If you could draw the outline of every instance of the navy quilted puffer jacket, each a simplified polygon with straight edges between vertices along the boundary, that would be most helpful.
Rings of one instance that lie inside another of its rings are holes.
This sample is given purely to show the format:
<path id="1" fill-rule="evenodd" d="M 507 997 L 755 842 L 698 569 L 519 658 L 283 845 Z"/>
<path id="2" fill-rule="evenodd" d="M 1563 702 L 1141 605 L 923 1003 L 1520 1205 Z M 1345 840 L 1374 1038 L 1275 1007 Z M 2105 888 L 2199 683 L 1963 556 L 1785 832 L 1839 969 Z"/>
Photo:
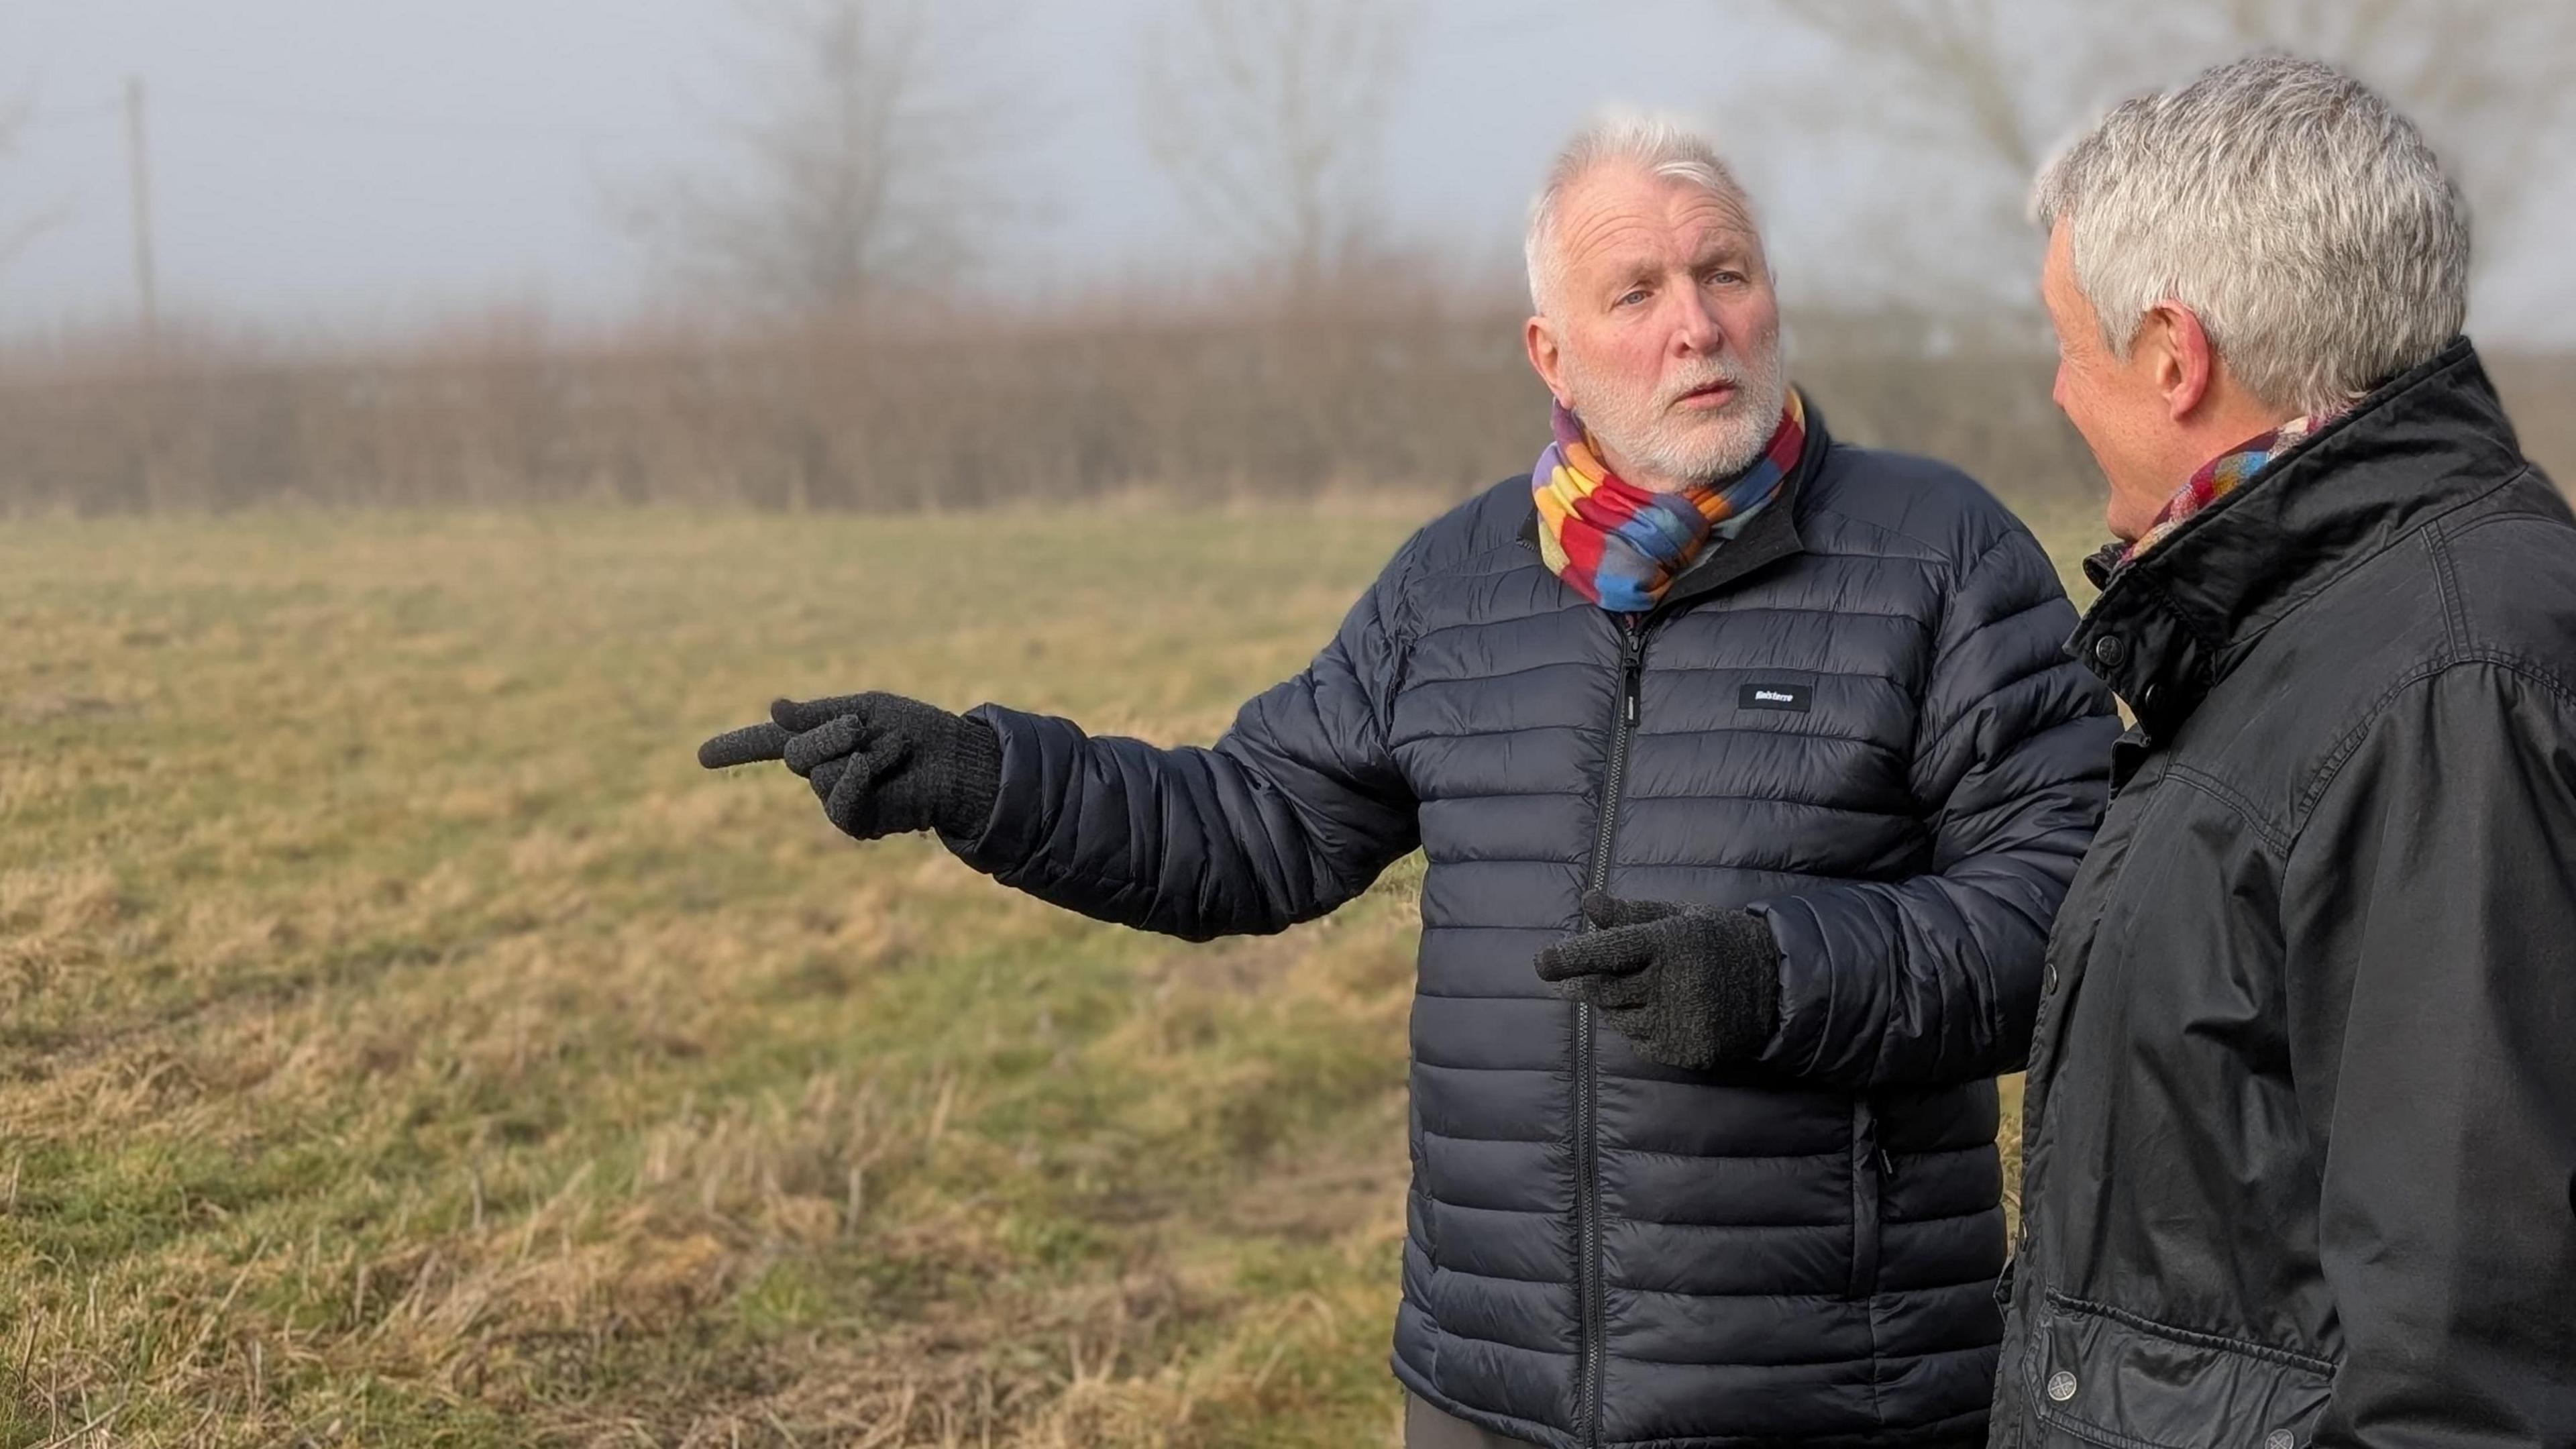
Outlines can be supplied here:
<path id="1" fill-rule="evenodd" d="M 989 705 L 975 711 L 1003 741 L 1003 787 L 984 831 L 949 846 L 1003 882 L 1091 916 L 1193 939 L 1277 930 L 1335 909 L 1418 844 L 1427 854 L 1411 1076 L 1414 1172 L 1393 1367 L 1407 1387 L 1453 1415 L 1538 1445 L 1689 1449 L 1780 1443 L 1897 1445 L 1981 1440 L 2001 1328 L 1990 1290 L 2004 1260 L 1994 1076 L 2024 1061 L 2049 925 L 2103 809 L 2114 720 L 2107 694 L 2061 650 L 2076 618 L 2041 547 L 1991 496 L 1954 469 L 1915 458 L 1833 444 L 1811 415 L 1811 442 L 1783 497 L 1688 569 L 1651 616 L 1614 616 L 1586 602 L 1541 564 L 1529 480 L 1512 478 L 1431 523 L 1405 544 L 1307 672 L 1251 700 L 1214 748 L 1164 749 Z M 1587 884 L 1627 897 L 1750 907 L 1766 914 L 1781 946 L 1782 1024 L 1760 1061 L 1712 1074 L 1654 1065 L 1534 976 L 1533 954 L 1577 928 Z"/>

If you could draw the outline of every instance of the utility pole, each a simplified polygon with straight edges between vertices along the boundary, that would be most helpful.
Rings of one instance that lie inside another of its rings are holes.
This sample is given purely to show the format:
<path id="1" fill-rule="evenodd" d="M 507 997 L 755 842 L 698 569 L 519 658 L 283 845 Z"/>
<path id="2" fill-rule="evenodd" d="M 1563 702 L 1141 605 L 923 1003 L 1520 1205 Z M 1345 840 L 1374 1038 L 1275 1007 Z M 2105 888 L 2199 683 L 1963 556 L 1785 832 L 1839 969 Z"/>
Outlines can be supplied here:
<path id="1" fill-rule="evenodd" d="M 140 76 L 130 76 L 127 89 L 127 132 L 132 203 L 134 262 L 142 332 L 147 345 L 157 340 L 157 295 L 146 124 L 144 83 Z"/>

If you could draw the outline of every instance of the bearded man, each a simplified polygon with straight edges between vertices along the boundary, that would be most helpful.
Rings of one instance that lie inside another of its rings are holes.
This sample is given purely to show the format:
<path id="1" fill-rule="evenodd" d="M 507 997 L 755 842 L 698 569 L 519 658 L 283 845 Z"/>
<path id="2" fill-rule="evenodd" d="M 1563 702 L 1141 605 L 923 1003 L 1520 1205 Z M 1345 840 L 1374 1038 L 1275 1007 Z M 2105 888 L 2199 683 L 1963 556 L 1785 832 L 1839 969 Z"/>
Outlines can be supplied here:
<path id="1" fill-rule="evenodd" d="M 1784 376 L 1771 271 L 1745 195 L 1708 143 L 1666 123 L 1605 122 L 1565 148 L 1531 211 L 1529 357 L 1557 404 L 1538 464 L 1434 520 L 1405 543 L 1306 672 L 1252 699 L 1213 748 L 1162 748 L 987 704 L 962 717 L 883 693 L 775 706 L 773 724 L 709 743 L 708 763 L 783 757 L 855 837 L 933 828 L 957 855 L 1005 884 L 1094 917 L 1191 939 L 1278 930 L 1333 910 L 1417 846 L 1428 858 L 1412 1037 L 1409 1212 L 1394 1352 L 1411 1445 L 1697 1446 L 1981 1443 L 2001 1324 L 1990 1292 L 2004 1255 L 1994 1075 L 2019 1066 L 2035 1012 L 2044 937 L 2101 812 L 2114 721 L 2107 696 L 2060 648 L 2076 619 L 2041 548 L 1979 485 L 1945 465 L 1840 443 Z"/>

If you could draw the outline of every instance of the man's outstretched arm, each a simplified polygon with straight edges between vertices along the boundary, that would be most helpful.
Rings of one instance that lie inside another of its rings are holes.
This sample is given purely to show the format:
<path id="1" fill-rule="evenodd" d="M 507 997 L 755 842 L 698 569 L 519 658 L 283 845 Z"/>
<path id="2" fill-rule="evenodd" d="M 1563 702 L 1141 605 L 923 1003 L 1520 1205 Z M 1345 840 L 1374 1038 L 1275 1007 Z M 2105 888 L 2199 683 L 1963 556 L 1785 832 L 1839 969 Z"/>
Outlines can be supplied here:
<path id="1" fill-rule="evenodd" d="M 1305 671 L 1247 702 L 1215 747 L 1159 748 L 1134 739 L 1090 736 L 1071 721 L 986 704 L 961 717 L 898 696 L 876 695 L 781 707 L 774 725 L 717 737 L 700 754 L 711 765 L 780 757 L 811 782 L 836 825 L 861 837 L 932 828 L 962 860 L 1008 885 L 1095 918 L 1192 939 L 1277 931 L 1340 906 L 1418 842 L 1416 803 L 1387 750 L 1385 710 L 1400 663 L 1400 643 L 1389 618 L 1405 553 L 1400 555 Z"/>

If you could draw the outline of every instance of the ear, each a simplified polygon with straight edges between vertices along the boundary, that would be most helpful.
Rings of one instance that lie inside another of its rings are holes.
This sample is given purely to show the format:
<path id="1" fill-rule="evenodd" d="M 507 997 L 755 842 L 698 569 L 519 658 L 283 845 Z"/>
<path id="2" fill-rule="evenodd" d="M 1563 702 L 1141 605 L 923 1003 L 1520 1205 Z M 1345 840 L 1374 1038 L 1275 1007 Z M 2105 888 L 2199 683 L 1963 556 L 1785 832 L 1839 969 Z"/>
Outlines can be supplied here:
<path id="1" fill-rule="evenodd" d="M 2143 367 L 2163 398 L 2171 421 L 2186 422 L 2211 397 L 2216 385 L 2217 354 L 2198 316 L 2182 304 L 2169 300 L 2157 304 L 2144 315 L 2132 353 L 2132 363 Z"/>
<path id="2" fill-rule="evenodd" d="M 1532 316 L 1525 323 L 1524 335 L 1525 351 L 1534 370 L 1558 402 L 1570 407 L 1572 403 L 1562 384 L 1561 348 L 1552 323 L 1542 316 Z"/>

